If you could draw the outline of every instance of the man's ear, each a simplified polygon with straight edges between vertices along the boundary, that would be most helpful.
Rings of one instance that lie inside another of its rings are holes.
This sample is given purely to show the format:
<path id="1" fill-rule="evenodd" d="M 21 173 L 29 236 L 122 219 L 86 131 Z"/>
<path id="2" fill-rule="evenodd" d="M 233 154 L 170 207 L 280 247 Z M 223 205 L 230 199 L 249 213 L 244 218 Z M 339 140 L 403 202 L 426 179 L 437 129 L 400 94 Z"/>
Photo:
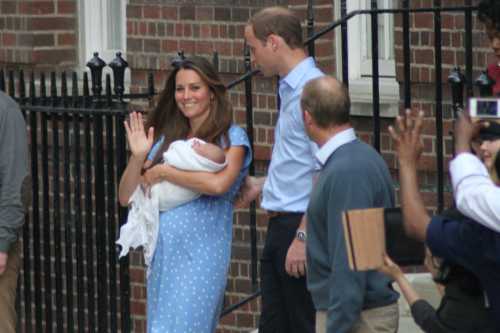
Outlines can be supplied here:
<path id="1" fill-rule="evenodd" d="M 303 115 L 304 124 L 309 125 L 311 125 L 313 123 L 313 119 L 310 113 L 307 109 L 303 109 L 302 111 Z"/>
<path id="2" fill-rule="evenodd" d="M 281 41 L 281 37 L 275 34 L 270 34 L 267 39 L 268 43 L 270 43 L 271 48 L 273 51 L 277 51 L 280 45 Z"/>

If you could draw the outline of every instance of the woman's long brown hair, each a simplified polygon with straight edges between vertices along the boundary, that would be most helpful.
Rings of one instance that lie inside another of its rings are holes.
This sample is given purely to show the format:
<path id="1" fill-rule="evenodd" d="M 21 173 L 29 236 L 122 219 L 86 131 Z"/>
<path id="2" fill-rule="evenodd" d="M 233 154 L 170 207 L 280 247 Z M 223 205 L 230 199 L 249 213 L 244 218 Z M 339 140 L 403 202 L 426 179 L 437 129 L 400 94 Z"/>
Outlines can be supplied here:
<path id="1" fill-rule="evenodd" d="M 164 138 L 162 145 L 153 158 L 153 165 L 160 162 L 163 154 L 168 148 L 171 143 L 176 140 L 186 139 L 190 130 L 189 122 L 179 109 L 175 100 L 176 76 L 179 70 L 183 69 L 194 70 L 208 86 L 214 98 L 210 105 L 209 115 L 205 121 L 197 131 L 192 135 L 205 141 L 220 145 L 229 146 L 229 142 L 228 131 L 232 121 L 232 106 L 228 98 L 226 88 L 220 79 L 215 69 L 209 61 L 201 57 L 193 56 L 177 62 L 174 66 L 174 70 L 170 73 L 157 105 L 149 114 L 146 123 L 146 128 L 154 127 L 155 131 L 155 143 L 162 135 Z"/>

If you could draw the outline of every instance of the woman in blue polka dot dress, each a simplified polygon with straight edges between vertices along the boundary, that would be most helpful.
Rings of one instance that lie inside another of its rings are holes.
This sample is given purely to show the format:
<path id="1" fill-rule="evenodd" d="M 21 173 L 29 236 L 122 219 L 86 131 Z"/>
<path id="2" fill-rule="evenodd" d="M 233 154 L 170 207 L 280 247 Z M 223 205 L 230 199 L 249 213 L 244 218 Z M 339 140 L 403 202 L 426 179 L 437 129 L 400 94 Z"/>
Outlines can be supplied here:
<path id="1" fill-rule="evenodd" d="M 146 186 L 165 180 L 203 193 L 198 199 L 160 213 L 160 222 L 158 238 L 147 283 L 147 325 L 149 333 L 207 333 L 215 331 L 221 309 L 228 271 L 232 236 L 233 200 L 248 170 L 251 160 L 251 151 L 246 131 L 232 123 L 232 109 L 224 86 L 211 64 L 203 58 L 191 57 L 176 63 L 157 106 L 148 117 L 146 133 L 140 114 L 133 113 L 125 124 L 131 155 L 129 162 L 120 182 L 119 193 L 120 202 L 126 205 L 135 188 L 141 183 Z M 193 137 L 218 144 L 225 149 L 227 166 L 218 173 L 191 172 L 179 170 L 161 162 L 161 155 L 173 141 Z"/>

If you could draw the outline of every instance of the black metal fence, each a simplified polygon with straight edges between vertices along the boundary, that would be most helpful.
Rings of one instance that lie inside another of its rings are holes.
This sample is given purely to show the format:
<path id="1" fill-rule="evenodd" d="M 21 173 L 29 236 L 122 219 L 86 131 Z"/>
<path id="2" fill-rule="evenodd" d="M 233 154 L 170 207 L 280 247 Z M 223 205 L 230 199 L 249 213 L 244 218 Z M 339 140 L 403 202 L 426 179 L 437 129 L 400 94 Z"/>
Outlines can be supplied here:
<path id="1" fill-rule="evenodd" d="M 87 65 L 91 71 L 91 85 L 85 72 L 81 82 L 74 71 L 71 76 L 71 86 L 68 82 L 66 73 L 50 73 L 49 86 L 44 72 L 37 75 L 31 72 L 27 85 L 23 71 L 5 73 L 0 70 L 0 90 L 6 91 L 18 101 L 28 126 L 30 151 L 32 186 L 32 205 L 23 229 L 23 262 L 19 281 L 17 303 L 20 331 L 31 332 L 130 332 L 130 290 L 128 257 L 118 261 L 115 243 L 119 227 L 124 221 L 126 209 L 119 207 L 116 197 L 118 180 L 126 165 L 127 159 L 123 122 L 127 113 L 127 102 L 136 99 L 149 99 L 154 93 L 152 76 L 148 94 L 124 95 L 124 74 L 127 64 L 119 55 L 108 65 L 113 69 L 114 85 L 113 94 L 110 74 L 106 75 L 104 95 L 102 91 L 102 71 L 105 64 L 96 54 Z"/>

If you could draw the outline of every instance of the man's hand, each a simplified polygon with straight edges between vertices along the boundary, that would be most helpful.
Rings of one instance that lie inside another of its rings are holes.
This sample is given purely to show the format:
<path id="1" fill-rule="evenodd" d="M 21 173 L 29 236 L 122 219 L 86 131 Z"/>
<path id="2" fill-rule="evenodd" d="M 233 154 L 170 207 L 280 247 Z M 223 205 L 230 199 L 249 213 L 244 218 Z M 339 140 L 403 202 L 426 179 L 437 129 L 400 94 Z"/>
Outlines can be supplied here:
<path id="1" fill-rule="evenodd" d="M 266 177 L 259 177 L 247 176 L 244 181 L 236 198 L 234 202 L 234 208 L 245 208 L 249 207 L 250 203 L 256 199 L 262 191 L 263 185 Z"/>
<path id="2" fill-rule="evenodd" d="M 4 252 L 0 252 L 0 275 L 2 275 L 4 273 L 7 266 L 8 256 L 8 254 Z"/>
<path id="3" fill-rule="evenodd" d="M 285 269 L 288 274 L 296 278 L 300 278 L 300 277 L 305 275 L 306 271 L 306 251 L 305 242 L 301 241 L 297 239 L 294 239 L 291 244 L 288 250 L 285 263 Z"/>
<path id="4" fill-rule="evenodd" d="M 470 116 L 464 112 L 465 113 L 461 113 L 455 123 L 455 153 L 458 154 L 466 152 L 470 152 L 470 148 L 471 142 L 474 138 L 478 136 L 480 129 L 489 125 L 489 123 L 485 122 L 472 122 Z"/>
<path id="5" fill-rule="evenodd" d="M 421 110 L 415 120 L 415 118 L 411 116 L 411 111 L 407 108 L 405 117 L 398 116 L 396 121 L 397 123 L 397 131 L 391 126 L 389 126 L 389 131 L 392 138 L 396 144 L 396 150 L 400 164 L 415 166 L 423 150 L 423 146 L 420 139 L 420 136 L 423 124 L 423 113 Z"/>

